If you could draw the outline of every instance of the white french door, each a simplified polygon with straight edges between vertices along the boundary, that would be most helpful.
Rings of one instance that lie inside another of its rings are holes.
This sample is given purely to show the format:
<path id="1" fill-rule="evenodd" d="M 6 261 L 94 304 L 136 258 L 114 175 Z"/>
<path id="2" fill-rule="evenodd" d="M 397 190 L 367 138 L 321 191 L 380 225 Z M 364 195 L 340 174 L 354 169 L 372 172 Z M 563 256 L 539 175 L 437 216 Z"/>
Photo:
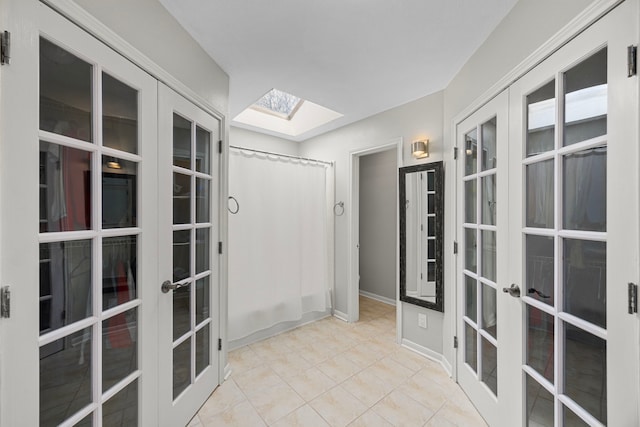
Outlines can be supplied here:
<path id="1" fill-rule="evenodd" d="M 458 381 L 490 425 L 499 425 L 500 420 L 517 411 L 518 401 L 513 399 L 518 390 L 518 383 L 509 376 L 505 365 L 510 360 L 517 360 L 517 348 L 513 348 L 515 321 L 502 291 L 508 275 L 508 94 L 506 90 L 457 126 L 457 145 L 462 153 L 457 178 L 460 209 L 458 213 L 459 234 L 461 238 L 461 267 L 458 279 L 460 295 L 458 309 L 460 316 L 457 335 L 460 339 L 458 358 Z"/>
<path id="2" fill-rule="evenodd" d="M 160 338 L 160 412 L 163 426 L 186 425 L 219 383 L 219 353 L 218 349 L 219 331 L 219 263 L 218 258 L 219 213 L 217 207 L 219 188 L 219 159 L 220 121 L 188 101 L 163 84 L 159 83 L 160 112 L 159 175 L 160 220 L 159 265 L 163 286 L 159 304 Z"/>
<path id="3" fill-rule="evenodd" d="M 7 0 L 1 3 L 3 24 L 12 33 L 11 64 L 1 66 L 0 189 L 0 286 L 11 291 L 11 316 L 0 319 L 0 426 L 164 426 L 185 425 L 218 383 L 219 302 L 217 257 L 219 189 L 219 122 L 160 85 L 163 104 L 159 101 L 159 81 L 42 3 L 35 0 Z M 163 279 L 180 288 L 165 294 L 161 289 Z M 167 139 L 158 138 L 159 128 Z"/>
<path id="4" fill-rule="evenodd" d="M 498 258 L 498 290 L 513 288 L 513 292 L 498 292 L 498 395 L 493 401 L 479 393 L 477 384 L 467 380 L 464 374 L 472 369 L 467 349 L 484 348 L 463 338 L 458 361 L 459 382 L 491 426 L 639 426 L 638 408 L 639 361 L 638 316 L 627 312 L 627 284 L 639 282 L 638 249 L 638 207 L 640 192 L 638 169 L 638 76 L 627 77 L 627 46 L 638 44 L 638 1 L 626 0 L 509 87 L 508 169 L 501 169 L 498 158 L 498 234 L 501 230 L 501 212 L 508 217 L 506 248 Z M 463 304 L 459 323 L 472 335 L 484 336 L 470 327 Z M 507 200 L 500 198 L 501 185 L 507 185 Z M 458 128 L 458 146 L 463 143 L 464 129 Z M 505 281 L 500 280 L 501 265 L 506 265 Z M 464 229 L 476 227 L 460 220 Z M 510 381 L 502 389 L 500 377 Z M 463 245 L 465 261 L 469 247 Z M 469 285 L 463 281 L 460 288 L 469 289 Z M 461 301 L 465 302 L 466 292 L 461 292 Z M 477 355 L 478 365 L 485 355 Z M 460 182 L 474 181 L 466 176 Z M 496 250 L 501 254 L 501 239 Z M 459 327 L 461 336 L 468 332 Z M 465 215 L 463 202 L 460 215 Z"/>
<path id="5" fill-rule="evenodd" d="M 41 3 L 13 2 L 12 16 L 18 24 L 12 27 L 12 63 L 2 68 L 2 284 L 11 290 L 11 317 L 2 320 L 2 407 L 0 423 L 7 426 L 20 425 L 153 425 L 157 422 L 156 383 L 157 361 L 157 329 L 153 308 L 157 303 L 157 259 L 142 255 L 153 252 L 157 246 L 156 182 L 157 88 L 153 78 Z"/>

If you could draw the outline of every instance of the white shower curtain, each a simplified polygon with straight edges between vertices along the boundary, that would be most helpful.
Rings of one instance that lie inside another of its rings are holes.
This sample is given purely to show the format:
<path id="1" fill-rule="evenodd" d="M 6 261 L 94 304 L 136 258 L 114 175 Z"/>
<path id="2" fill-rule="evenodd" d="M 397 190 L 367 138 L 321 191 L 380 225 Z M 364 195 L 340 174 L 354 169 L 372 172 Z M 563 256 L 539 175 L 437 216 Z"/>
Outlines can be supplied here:
<path id="1" fill-rule="evenodd" d="M 229 194 L 237 199 L 240 208 L 238 213 L 229 217 L 229 341 L 238 340 L 282 322 L 300 320 L 305 313 L 326 311 L 330 306 L 329 286 L 330 280 L 329 246 L 327 165 L 262 154 L 246 150 L 231 149 L 229 164 Z"/>

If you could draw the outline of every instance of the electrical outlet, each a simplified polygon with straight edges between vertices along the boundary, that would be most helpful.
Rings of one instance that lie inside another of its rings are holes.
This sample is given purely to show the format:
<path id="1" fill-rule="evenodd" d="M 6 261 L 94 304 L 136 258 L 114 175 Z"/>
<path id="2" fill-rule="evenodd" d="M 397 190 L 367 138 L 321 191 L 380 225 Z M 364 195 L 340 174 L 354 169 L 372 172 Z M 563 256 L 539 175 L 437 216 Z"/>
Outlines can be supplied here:
<path id="1" fill-rule="evenodd" d="M 427 319 L 426 314 L 418 314 L 418 326 L 426 329 L 427 327 Z"/>

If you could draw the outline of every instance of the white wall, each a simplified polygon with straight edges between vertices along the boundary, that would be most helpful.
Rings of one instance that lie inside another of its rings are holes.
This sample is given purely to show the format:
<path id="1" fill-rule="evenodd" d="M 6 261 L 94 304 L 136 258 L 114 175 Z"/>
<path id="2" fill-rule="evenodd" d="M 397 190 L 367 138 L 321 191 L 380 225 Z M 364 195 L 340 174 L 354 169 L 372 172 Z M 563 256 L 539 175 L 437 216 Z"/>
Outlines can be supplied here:
<path id="1" fill-rule="evenodd" d="M 403 138 L 404 145 L 403 154 L 403 165 L 408 165 L 441 160 L 443 156 L 443 93 L 439 92 L 403 105 L 301 143 L 301 156 L 335 161 L 336 185 L 336 201 L 345 201 L 345 215 L 335 218 L 335 250 L 336 308 L 339 312 L 347 313 L 348 259 L 348 239 L 349 181 L 350 152 L 356 151 L 386 144 L 399 137 Z M 441 345 L 442 313 L 417 307 L 417 309 L 426 314 L 428 322 L 437 338 L 433 338 L 422 329 L 418 330 L 417 322 L 407 322 L 406 327 L 412 330 L 407 334 L 418 338 L 417 344 L 431 348 Z M 410 145 L 413 140 L 430 139 L 431 156 L 419 162 L 410 156 Z M 403 336 L 407 335 L 403 330 Z"/>
<path id="2" fill-rule="evenodd" d="M 396 249 L 397 202 L 396 197 L 397 153 L 395 149 L 385 151 L 362 156 L 360 160 L 360 218 L 359 249 L 360 273 L 360 290 L 394 301 L 396 300 Z"/>
<path id="3" fill-rule="evenodd" d="M 73 0 L 108 27 L 207 101 L 222 114 L 228 116 L 229 78 L 225 71 L 202 49 L 157 0 Z"/>
<path id="4" fill-rule="evenodd" d="M 241 128 L 231 126 L 229 136 L 229 144 L 233 146 L 237 146 L 245 148 L 249 148 L 281 154 L 299 156 L 299 143 L 297 142 L 255 132 Z"/>

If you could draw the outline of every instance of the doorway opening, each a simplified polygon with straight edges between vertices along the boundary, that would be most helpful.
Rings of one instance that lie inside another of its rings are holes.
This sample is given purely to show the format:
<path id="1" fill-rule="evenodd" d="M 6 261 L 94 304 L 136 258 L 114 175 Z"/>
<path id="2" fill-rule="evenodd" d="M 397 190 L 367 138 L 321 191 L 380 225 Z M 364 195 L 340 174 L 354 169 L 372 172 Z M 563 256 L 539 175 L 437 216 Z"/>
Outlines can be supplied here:
<path id="1" fill-rule="evenodd" d="M 398 215 L 397 172 L 402 162 L 402 138 L 397 138 L 385 144 L 361 150 L 352 151 L 350 155 L 350 216 L 349 255 L 348 322 L 357 322 L 360 318 L 360 300 L 361 296 L 396 306 L 396 326 L 399 331 L 400 307 L 398 300 L 398 261 L 396 252 L 398 245 Z"/>

